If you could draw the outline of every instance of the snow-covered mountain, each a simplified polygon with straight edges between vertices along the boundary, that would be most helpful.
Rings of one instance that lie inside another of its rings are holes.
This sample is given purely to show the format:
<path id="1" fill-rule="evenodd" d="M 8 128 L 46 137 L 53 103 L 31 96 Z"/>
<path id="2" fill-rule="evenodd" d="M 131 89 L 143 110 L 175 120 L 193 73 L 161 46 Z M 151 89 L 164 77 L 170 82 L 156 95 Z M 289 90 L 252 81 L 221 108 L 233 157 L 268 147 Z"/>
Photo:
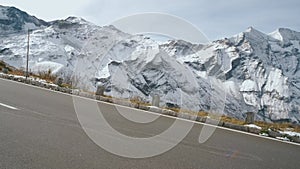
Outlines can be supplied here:
<path id="1" fill-rule="evenodd" d="M 2 6 L 0 4 L 0 31 L 1 29 L 0 35 L 6 35 L 11 33 L 15 33 L 27 31 L 29 29 L 35 29 L 44 27 L 48 26 L 48 23 L 33 16 L 28 15 L 27 13 L 20 10 L 14 7 L 10 7 Z"/>
<path id="2" fill-rule="evenodd" d="M 72 80 L 72 84 L 85 90 L 95 91 L 95 85 L 102 85 L 106 87 L 105 94 L 117 97 L 128 98 L 138 96 L 149 101 L 152 95 L 157 94 L 161 96 L 161 106 L 167 106 L 180 107 L 184 109 L 212 111 L 219 112 L 223 109 L 223 102 L 225 102 L 225 114 L 239 118 L 243 117 L 245 112 L 257 112 L 257 118 L 268 121 L 272 120 L 289 119 L 294 122 L 300 122 L 300 58 L 300 33 L 289 29 L 281 28 L 270 34 L 265 34 L 252 28 L 232 37 L 215 41 L 210 44 L 193 44 L 180 40 L 174 40 L 163 43 L 158 43 L 146 36 L 140 35 L 132 35 L 122 32 L 112 26 L 101 27 L 77 17 L 70 17 L 66 19 L 49 22 L 42 21 L 15 8 L 4 7 L 0 6 L 0 59 L 9 64 L 21 69 L 25 67 L 25 63 L 27 35 L 25 32 L 29 25 L 34 25 L 30 40 L 30 69 L 35 72 L 51 70 L 56 74 L 63 77 L 67 81 Z"/>

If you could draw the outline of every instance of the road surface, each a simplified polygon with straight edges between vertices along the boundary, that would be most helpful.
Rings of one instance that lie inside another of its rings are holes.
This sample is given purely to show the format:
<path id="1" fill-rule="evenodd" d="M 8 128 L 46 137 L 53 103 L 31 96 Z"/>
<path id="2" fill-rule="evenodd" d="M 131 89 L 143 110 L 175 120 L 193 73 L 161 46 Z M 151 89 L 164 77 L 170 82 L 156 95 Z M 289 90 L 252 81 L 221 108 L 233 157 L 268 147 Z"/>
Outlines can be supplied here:
<path id="1" fill-rule="evenodd" d="M 73 105 L 72 96 L 54 92 L 18 83 L 0 79 L 0 169 L 94 169 L 101 168 L 106 169 L 111 168 L 146 169 L 151 168 L 160 169 L 184 168 L 191 169 L 197 168 L 210 169 L 235 169 L 262 169 L 266 168 L 275 169 L 279 168 L 286 169 L 293 169 L 300 168 L 300 146 L 290 144 L 223 129 L 218 128 L 213 135 L 207 142 L 200 144 L 198 141 L 199 134 L 203 126 L 202 124 L 195 124 L 190 132 L 184 140 L 174 148 L 160 155 L 148 158 L 140 159 L 134 159 L 121 157 L 110 153 L 95 144 L 87 135 L 82 128 L 78 120 Z M 166 117 L 161 117 L 157 120 L 149 124 L 132 123 L 115 112 L 114 106 L 103 102 L 98 104 L 104 111 L 104 116 L 116 130 L 126 135 L 138 137 L 148 137 L 162 132 L 174 122 L 174 119 Z"/>

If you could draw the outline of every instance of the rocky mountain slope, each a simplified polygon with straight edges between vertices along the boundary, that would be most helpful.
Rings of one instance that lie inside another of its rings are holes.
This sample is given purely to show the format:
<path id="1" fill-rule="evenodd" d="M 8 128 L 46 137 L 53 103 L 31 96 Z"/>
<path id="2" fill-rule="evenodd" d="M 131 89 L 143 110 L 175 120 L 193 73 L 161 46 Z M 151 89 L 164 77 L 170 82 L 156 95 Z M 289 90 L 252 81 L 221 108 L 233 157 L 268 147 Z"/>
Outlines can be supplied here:
<path id="1" fill-rule="evenodd" d="M 34 29 L 48 26 L 49 25 L 48 23 L 33 16 L 28 15 L 27 13 L 17 9 L 18 8 L 13 7 L 9 7 L 1 6 L 0 4 L 0 31 L 1 29 L 0 35 L 5 35 L 13 33 L 17 33 L 26 31 L 29 29 Z"/>
<path id="2" fill-rule="evenodd" d="M 35 72 L 52 70 L 52 72 L 62 77 L 67 81 L 72 81 L 72 84 L 85 90 L 95 91 L 95 85 L 102 85 L 106 87 L 105 94 L 117 97 L 128 98 L 139 96 L 146 100 L 151 100 L 151 96 L 157 94 L 161 96 L 161 106 L 178 107 L 197 111 L 202 110 L 222 113 L 239 118 L 245 117 L 244 113 L 249 111 L 256 112 L 258 119 L 269 121 L 288 119 L 294 122 L 300 123 L 300 71 L 300 33 L 289 29 L 281 28 L 270 34 L 266 34 L 251 28 L 235 36 L 215 41 L 210 44 L 193 44 L 180 40 L 174 40 L 163 43 L 158 43 L 146 36 L 138 35 L 130 35 L 119 30 L 112 26 L 101 27 L 77 17 L 70 17 L 64 20 L 59 20 L 51 22 L 45 22 L 15 8 L 0 6 L 0 60 L 21 69 L 25 67 L 27 36 L 26 32 L 28 28 L 32 29 L 30 41 L 30 70 Z"/>

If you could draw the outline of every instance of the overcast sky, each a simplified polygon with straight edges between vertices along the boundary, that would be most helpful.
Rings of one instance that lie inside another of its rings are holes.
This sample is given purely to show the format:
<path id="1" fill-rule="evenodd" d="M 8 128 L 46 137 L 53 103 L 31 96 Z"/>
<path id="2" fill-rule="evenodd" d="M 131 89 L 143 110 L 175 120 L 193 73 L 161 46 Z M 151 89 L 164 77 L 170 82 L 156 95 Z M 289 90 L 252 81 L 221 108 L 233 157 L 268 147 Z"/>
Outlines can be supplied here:
<path id="1" fill-rule="evenodd" d="M 245 30 L 251 26 L 265 33 L 269 33 L 280 27 L 290 28 L 294 30 L 300 31 L 300 0 L 68 0 L 53 0 L 49 1 L 37 0 L 0 0 L 0 5 L 14 6 L 29 13 L 47 21 L 65 18 L 69 16 L 79 16 L 88 20 L 101 26 L 108 24 L 122 17 L 143 12 L 161 12 L 171 14 L 185 19 L 189 22 L 193 24 L 198 28 L 211 40 L 215 40 L 224 37 L 229 37 Z"/>

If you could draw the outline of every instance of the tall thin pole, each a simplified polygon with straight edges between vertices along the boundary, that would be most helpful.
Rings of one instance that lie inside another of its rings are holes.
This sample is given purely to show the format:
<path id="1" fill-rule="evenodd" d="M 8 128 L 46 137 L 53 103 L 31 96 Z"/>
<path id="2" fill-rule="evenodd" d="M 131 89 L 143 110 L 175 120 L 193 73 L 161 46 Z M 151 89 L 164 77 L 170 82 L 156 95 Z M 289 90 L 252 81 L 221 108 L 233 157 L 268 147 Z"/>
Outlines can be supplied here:
<path id="1" fill-rule="evenodd" d="M 30 41 L 30 31 L 28 28 L 28 32 L 27 39 L 28 37 L 27 42 L 27 53 L 26 68 L 26 81 L 29 75 L 28 71 L 29 63 L 29 51 L 30 47 L 29 49 Z"/>

